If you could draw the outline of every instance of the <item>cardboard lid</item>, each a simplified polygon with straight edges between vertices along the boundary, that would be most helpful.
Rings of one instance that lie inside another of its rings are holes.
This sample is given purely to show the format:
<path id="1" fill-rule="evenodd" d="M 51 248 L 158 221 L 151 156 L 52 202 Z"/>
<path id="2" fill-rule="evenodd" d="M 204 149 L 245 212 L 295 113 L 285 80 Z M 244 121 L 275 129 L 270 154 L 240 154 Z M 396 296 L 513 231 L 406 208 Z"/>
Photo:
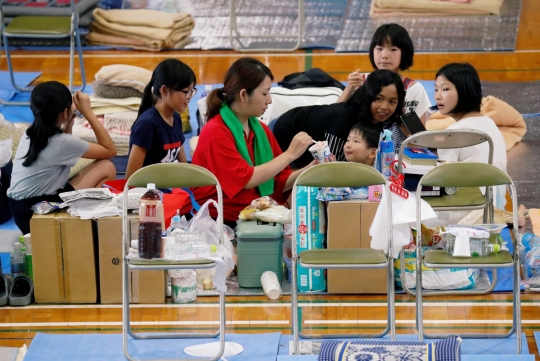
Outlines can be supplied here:
<path id="1" fill-rule="evenodd" d="M 283 225 L 278 223 L 268 223 L 256 220 L 246 221 L 238 220 L 236 230 L 236 234 L 238 238 L 264 238 L 262 239 L 283 238 Z"/>

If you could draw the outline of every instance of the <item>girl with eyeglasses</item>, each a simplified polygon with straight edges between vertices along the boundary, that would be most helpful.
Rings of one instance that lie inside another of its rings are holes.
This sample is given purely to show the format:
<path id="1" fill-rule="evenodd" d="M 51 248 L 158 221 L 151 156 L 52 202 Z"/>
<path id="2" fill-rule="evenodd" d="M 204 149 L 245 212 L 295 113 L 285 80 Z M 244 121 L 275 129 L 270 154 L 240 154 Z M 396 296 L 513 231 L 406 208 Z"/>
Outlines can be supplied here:
<path id="1" fill-rule="evenodd" d="M 189 102 L 196 92 L 196 76 L 191 68 L 177 59 L 167 59 L 158 64 L 153 73 L 150 81 L 144 90 L 142 99 L 137 118 L 131 129 L 128 163 L 125 176 L 127 180 L 138 169 L 151 164 L 173 162 L 187 162 L 184 147 L 185 137 L 183 133 L 182 123 L 180 115 L 188 106 Z"/>

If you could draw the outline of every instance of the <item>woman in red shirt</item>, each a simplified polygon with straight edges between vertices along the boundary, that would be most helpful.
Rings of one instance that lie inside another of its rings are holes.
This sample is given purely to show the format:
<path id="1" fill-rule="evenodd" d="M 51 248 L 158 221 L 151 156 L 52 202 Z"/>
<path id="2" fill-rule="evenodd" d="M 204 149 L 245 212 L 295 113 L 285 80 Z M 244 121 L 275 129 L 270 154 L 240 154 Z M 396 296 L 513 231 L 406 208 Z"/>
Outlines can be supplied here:
<path id="1" fill-rule="evenodd" d="M 297 134 L 286 151 L 282 152 L 272 133 L 267 126 L 256 118 L 262 115 L 272 101 L 270 93 L 273 77 L 270 69 L 258 60 L 251 58 L 243 58 L 236 61 L 229 69 L 225 77 L 223 88 L 214 90 L 207 96 L 207 116 L 209 120 L 202 129 L 192 163 L 204 167 L 213 173 L 219 181 L 223 191 L 224 222 L 234 227 L 240 212 L 255 199 L 264 196 L 269 196 L 281 203 L 285 202 L 296 179 L 303 169 L 292 171 L 289 167 L 290 163 L 300 157 L 313 142 L 311 137 L 305 131 Z M 217 199 L 215 188 L 210 186 L 196 188 L 193 193 L 200 205 L 210 198 Z"/>

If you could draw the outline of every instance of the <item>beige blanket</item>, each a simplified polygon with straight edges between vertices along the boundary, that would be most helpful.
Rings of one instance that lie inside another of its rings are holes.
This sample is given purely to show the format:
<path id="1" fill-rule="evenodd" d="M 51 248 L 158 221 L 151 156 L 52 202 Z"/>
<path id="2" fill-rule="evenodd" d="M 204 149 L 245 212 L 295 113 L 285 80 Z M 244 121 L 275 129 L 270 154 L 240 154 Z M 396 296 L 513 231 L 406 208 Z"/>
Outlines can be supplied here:
<path id="1" fill-rule="evenodd" d="M 370 14 L 372 18 L 395 16 L 415 16 L 419 15 L 423 16 L 452 15 L 500 15 L 500 12 L 503 0 L 473 0 L 469 3 L 465 3 L 445 2 L 429 0 L 372 0 Z"/>
<path id="2" fill-rule="evenodd" d="M 140 67 L 123 64 L 113 64 L 104 66 L 96 73 L 95 78 L 98 82 L 111 86 L 120 86 L 133 88 L 142 93 L 143 93 L 146 86 L 151 81 L 152 71 Z"/>
<path id="3" fill-rule="evenodd" d="M 521 114 L 506 102 L 492 96 L 488 96 L 483 98 L 481 109 L 481 113 L 493 119 L 501 132 L 505 141 L 507 150 L 511 149 L 515 144 L 521 140 L 526 131 L 526 125 Z M 435 112 L 427 122 L 426 127 L 429 130 L 441 130 L 446 128 L 455 122 L 453 118 L 443 115 L 439 112 Z"/>
<path id="4" fill-rule="evenodd" d="M 91 44 L 99 44 L 122 45 L 147 50 L 160 50 L 164 48 L 179 48 L 185 46 L 188 38 L 195 25 L 194 20 L 189 13 L 179 13 L 173 14 L 161 11 L 142 9 L 131 9 L 111 10 L 95 9 L 93 13 L 94 18 L 88 38 Z"/>

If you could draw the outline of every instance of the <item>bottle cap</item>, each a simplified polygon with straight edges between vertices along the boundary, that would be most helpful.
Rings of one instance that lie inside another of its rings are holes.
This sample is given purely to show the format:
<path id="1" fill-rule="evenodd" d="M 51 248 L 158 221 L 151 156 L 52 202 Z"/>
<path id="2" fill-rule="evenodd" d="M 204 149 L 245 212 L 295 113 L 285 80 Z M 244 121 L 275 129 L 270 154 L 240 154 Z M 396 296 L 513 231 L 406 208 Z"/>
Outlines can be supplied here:
<path id="1" fill-rule="evenodd" d="M 19 241 L 20 243 L 24 243 L 25 242 L 24 238 L 25 237 L 21 235 L 20 237 L 19 235 Z"/>
<path id="2" fill-rule="evenodd" d="M 156 187 L 154 183 L 148 183 L 147 185 L 147 189 L 156 189 Z"/>
<path id="3" fill-rule="evenodd" d="M 496 253 L 500 252 L 500 245 L 498 244 L 493 244 L 493 251 Z"/>
<path id="4" fill-rule="evenodd" d="M 175 223 L 179 223 L 181 220 L 180 216 L 178 215 L 176 215 L 172 217 L 171 222 Z"/>

